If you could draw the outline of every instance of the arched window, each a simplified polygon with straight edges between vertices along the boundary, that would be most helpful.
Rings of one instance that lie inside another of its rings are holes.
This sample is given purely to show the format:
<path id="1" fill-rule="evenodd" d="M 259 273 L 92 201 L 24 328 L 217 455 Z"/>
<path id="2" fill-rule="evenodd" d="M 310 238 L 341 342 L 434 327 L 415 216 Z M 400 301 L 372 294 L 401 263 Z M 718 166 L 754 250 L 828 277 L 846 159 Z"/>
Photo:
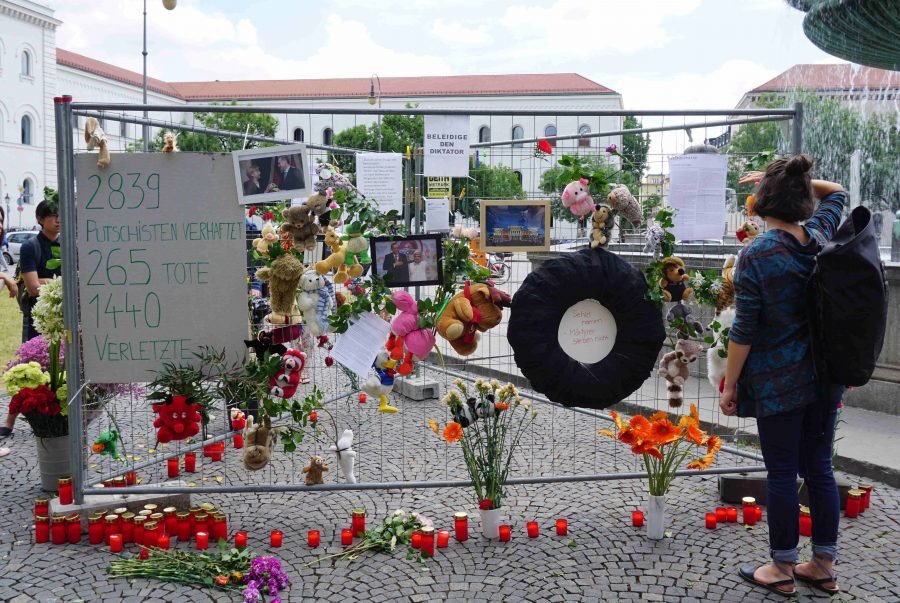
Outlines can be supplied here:
<path id="1" fill-rule="evenodd" d="M 305 142 L 305 134 L 303 128 L 295 128 L 293 134 L 293 140 L 299 142 Z"/>
<path id="2" fill-rule="evenodd" d="M 515 140 L 524 139 L 524 130 L 522 126 L 517 125 L 512 128 L 512 139 Z M 523 145 L 520 143 L 514 143 L 512 146 L 515 148 L 521 148 Z"/>
<path id="3" fill-rule="evenodd" d="M 21 143 L 25 145 L 32 145 L 32 121 L 29 115 L 23 115 L 21 119 Z"/>
<path id="4" fill-rule="evenodd" d="M 323 131 L 323 144 L 329 146 L 333 144 L 333 130 L 330 128 L 325 128 Z"/>
<path id="5" fill-rule="evenodd" d="M 521 171 L 515 169 L 514 174 L 518 181 L 520 186 L 523 186 L 523 175 Z"/>
<path id="6" fill-rule="evenodd" d="M 580 126 L 578 132 L 580 135 L 590 134 L 591 130 L 590 126 L 585 124 Z M 580 147 L 591 147 L 591 140 L 588 138 L 580 138 L 578 143 Z"/>
<path id="7" fill-rule="evenodd" d="M 30 178 L 26 178 L 23 182 L 23 190 L 22 195 L 24 204 L 28 204 L 31 203 L 33 192 L 33 184 Z"/>
<path id="8" fill-rule="evenodd" d="M 21 75 L 28 76 L 32 76 L 32 58 L 30 52 L 24 49 L 22 53 L 21 66 Z"/>
<path id="9" fill-rule="evenodd" d="M 482 126 L 479 130 L 478 135 L 478 139 L 480 143 L 487 142 L 491 142 L 490 128 L 487 126 Z"/>
<path id="10" fill-rule="evenodd" d="M 544 130 L 544 136 L 548 138 L 557 136 L 557 130 L 556 126 L 551 124 L 546 126 Z M 556 147 L 556 139 L 549 139 L 548 141 L 551 147 Z"/>

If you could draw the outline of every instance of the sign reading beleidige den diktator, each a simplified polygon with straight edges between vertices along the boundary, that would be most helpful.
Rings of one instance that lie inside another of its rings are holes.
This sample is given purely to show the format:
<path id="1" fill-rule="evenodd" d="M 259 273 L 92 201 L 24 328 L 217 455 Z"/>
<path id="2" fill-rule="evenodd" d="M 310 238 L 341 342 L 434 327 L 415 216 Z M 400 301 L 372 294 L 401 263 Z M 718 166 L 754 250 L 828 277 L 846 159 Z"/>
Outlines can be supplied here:
<path id="1" fill-rule="evenodd" d="M 424 175 L 429 176 L 439 176 L 462 177 L 468 176 L 470 147 L 469 142 L 469 117 L 454 115 L 440 116 L 426 115 L 424 125 Z"/>
<path id="2" fill-rule="evenodd" d="M 78 285 L 85 377 L 95 382 L 145 382 L 166 363 L 185 364 L 197 362 L 194 355 L 203 345 L 226 351 L 231 361 L 243 356 L 247 325 L 247 287 L 246 276 L 245 219 L 235 193 L 233 164 L 229 154 L 115 154 L 108 169 L 97 169 L 95 155 L 81 153 L 75 157 L 77 178 Z"/>

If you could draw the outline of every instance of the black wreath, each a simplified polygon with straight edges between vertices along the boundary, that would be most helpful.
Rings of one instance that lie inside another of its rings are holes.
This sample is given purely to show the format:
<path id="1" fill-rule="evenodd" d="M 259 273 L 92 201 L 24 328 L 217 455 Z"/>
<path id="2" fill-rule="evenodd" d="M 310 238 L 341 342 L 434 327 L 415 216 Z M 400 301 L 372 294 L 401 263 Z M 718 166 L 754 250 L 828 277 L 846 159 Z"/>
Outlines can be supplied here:
<path id="1" fill-rule="evenodd" d="M 548 261 L 528 276 L 513 298 L 507 338 L 513 349 L 516 363 L 533 388 L 550 399 L 566 406 L 603 409 L 619 402 L 635 391 L 645 382 L 655 365 L 666 334 L 661 314 L 653 304 L 645 299 L 647 285 L 643 274 L 613 253 L 599 248 L 587 249 Z M 573 305 L 585 299 L 595 299 L 611 312 L 617 324 L 617 337 L 611 352 L 596 364 L 586 364 L 576 361 L 564 352 L 558 343 L 558 328 L 564 313 Z"/>

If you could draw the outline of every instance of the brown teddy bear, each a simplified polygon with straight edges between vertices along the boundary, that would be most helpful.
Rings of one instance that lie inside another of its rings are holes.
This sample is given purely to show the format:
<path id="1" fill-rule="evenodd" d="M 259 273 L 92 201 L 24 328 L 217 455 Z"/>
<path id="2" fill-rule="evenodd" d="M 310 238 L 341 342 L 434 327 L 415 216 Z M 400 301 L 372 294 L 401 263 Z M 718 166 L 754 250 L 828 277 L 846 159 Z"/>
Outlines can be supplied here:
<path id="1" fill-rule="evenodd" d="M 330 222 L 330 216 L 329 201 L 325 194 L 320 193 L 316 193 L 306 199 L 305 204 L 315 216 L 317 216 L 319 225 L 323 228 L 326 228 Z"/>
<path id="2" fill-rule="evenodd" d="M 610 234 L 614 224 L 615 211 L 609 207 L 604 205 L 599 205 L 592 215 L 592 230 L 590 236 L 591 244 L 591 248 L 604 247 L 608 244 Z"/>
<path id="3" fill-rule="evenodd" d="M 301 314 L 295 303 L 296 292 L 305 269 L 303 264 L 293 253 L 285 252 L 272 261 L 270 265 L 259 269 L 256 273 L 257 279 L 270 282 L 270 298 L 271 312 L 266 319 L 273 325 L 292 324 L 299 323 Z"/>
<path id="4" fill-rule="evenodd" d="M 298 250 L 313 251 L 316 245 L 316 236 L 320 231 L 319 227 L 315 222 L 310 208 L 305 205 L 299 205 L 286 208 L 282 213 L 285 222 L 281 227 L 283 232 L 289 233 L 293 237 L 294 245 Z"/>
<path id="5" fill-rule="evenodd" d="M 325 242 L 331 249 L 331 254 L 323 260 L 316 263 L 315 268 L 316 272 L 321 275 L 326 275 L 331 269 L 338 269 L 332 281 L 336 284 L 342 284 L 349 280 L 349 275 L 345 264 L 346 256 L 346 244 L 342 242 L 341 237 L 333 229 L 327 228 L 325 235 Z"/>
<path id="6" fill-rule="evenodd" d="M 693 293 L 693 289 L 684 284 L 691 279 L 686 272 L 684 261 L 676 256 L 663 257 L 662 264 L 663 276 L 658 283 L 662 291 L 662 296 L 666 302 L 670 302 L 687 301 Z"/>
<path id="7" fill-rule="evenodd" d="M 438 333 L 448 341 L 457 353 L 464 356 L 472 354 L 477 348 L 479 336 L 478 332 L 483 332 L 498 325 L 502 319 L 502 308 L 510 306 L 511 300 L 509 294 L 484 284 L 467 282 L 463 291 L 452 298 L 438 319 L 437 324 Z"/>
<path id="8" fill-rule="evenodd" d="M 306 486 L 312 486 L 318 484 L 324 484 L 323 474 L 329 470 L 324 458 L 318 455 L 314 455 L 310 457 L 309 463 L 301 470 L 306 474 L 305 480 Z"/>
<path id="9" fill-rule="evenodd" d="M 255 425 L 252 415 L 247 418 L 247 424 L 244 430 L 244 444 L 243 461 L 245 468 L 252 471 L 262 469 L 270 460 L 275 444 L 275 432 L 272 428 L 270 419 L 266 417 L 262 425 Z"/>

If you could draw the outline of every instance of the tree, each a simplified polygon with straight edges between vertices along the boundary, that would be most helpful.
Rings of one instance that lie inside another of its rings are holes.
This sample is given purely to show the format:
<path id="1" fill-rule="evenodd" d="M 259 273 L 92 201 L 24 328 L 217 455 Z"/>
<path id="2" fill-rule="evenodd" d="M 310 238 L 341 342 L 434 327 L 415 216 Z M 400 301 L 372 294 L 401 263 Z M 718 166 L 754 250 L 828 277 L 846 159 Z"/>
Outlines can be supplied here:
<path id="1" fill-rule="evenodd" d="M 470 161 L 469 179 L 453 178 L 453 193 L 456 198 L 465 188 L 465 196 L 457 205 L 457 211 L 467 218 L 480 219 L 480 212 L 479 199 L 525 199 L 526 195 L 518 176 L 511 168 L 504 166 L 492 166 L 484 164 L 474 167 L 474 157 Z"/>
<path id="2" fill-rule="evenodd" d="M 631 173 L 634 182 L 641 182 L 643 175 L 647 168 L 647 159 L 650 142 L 650 138 L 649 134 L 624 134 L 622 141 L 622 155 L 631 162 L 631 166 L 627 169 Z M 623 123 L 624 129 L 637 129 L 642 127 L 641 122 L 633 116 L 626 116 Z"/>
<path id="3" fill-rule="evenodd" d="M 421 146 L 424 139 L 424 116 L 384 115 L 381 122 L 381 151 L 386 152 L 396 152 L 405 154 L 407 147 Z M 350 149 L 375 151 L 379 149 L 378 124 L 360 125 L 342 131 L 334 137 L 334 146 Z M 346 154 L 334 153 L 334 160 L 337 166 L 346 174 L 355 174 L 355 153 Z M 414 108 L 414 105 L 407 104 L 407 108 Z"/>
<path id="4" fill-rule="evenodd" d="M 634 171 L 621 171 L 606 158 L 594 155 L 588 156 L 575 156 L 563 155 L 558 161 L 558 165 L 542 173 L 539 189 L 544 193 L 553 196 L 551 207 L 554 218 L 569 222 L 580 222 L 583 227 L 586 221 L 584 217 L 580 220 L 564 207 L 559 197 L 567 184 L 582 178 L 589 178 L 591 195 L 597 200 L 604 202 L 611 189 L 611 183 L 617 182 L 626 185 L 634 194 L 638 186 Z"/>

